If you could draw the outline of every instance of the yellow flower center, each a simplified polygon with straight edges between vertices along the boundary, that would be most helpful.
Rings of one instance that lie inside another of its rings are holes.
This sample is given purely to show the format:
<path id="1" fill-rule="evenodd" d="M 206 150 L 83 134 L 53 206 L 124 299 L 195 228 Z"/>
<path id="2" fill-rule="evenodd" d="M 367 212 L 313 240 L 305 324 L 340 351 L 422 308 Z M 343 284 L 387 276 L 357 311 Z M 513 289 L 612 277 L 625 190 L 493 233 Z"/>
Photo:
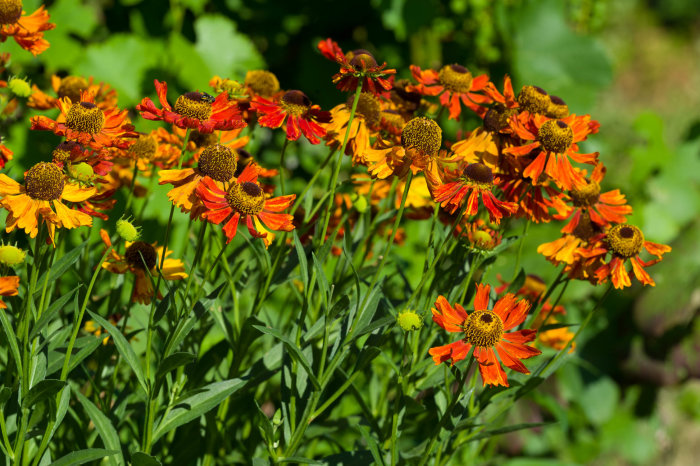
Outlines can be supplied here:
<path id="1" fill-rule="evenodd" d="M 468 318 L 464 324 L 465 340 L 473 345 L 481 347 L 492 347 L 502 339 L 504 326 L 500 317 L 490 310 L 482 310 L 480 311 L 474 311 Z"/>
<path id="2" fill-rule="evenodd" d="M 105 114 L 96 105 L 90 102 L 78 102 L 71 106 L 67 113 L 65 123 L 66 127 L 75 131 L 86 133 L 94 135 L 101 131 L 105 122 Z"/>
<path id="3" fill-rule="evenodd" d="M 243 85 L 237 81 L 229 79 L 224 79 L 216 88 L 216 93 L 225 92 L 228 94 L 229 98 L 242 94 Z"/>
<path id="4" fill-rule="evenodd" d="M 85 183 L 89 183 L 93 181 L 95 175 L 92 166 L 84 162 L 82 162 L 77 164 L 71 165 L 69 169 L 69 175 L 77 181 Z"/>
<path id="5" fill-rule="evenodd" d="M 127 151 L 131 158 L 135 160 L 140 158 L 141 159 L 151 160 L 155 155 L 157 148 L 157 141 L 152 135 L 141 135 L 133 145 L 131 145 Z"/>
<path id="6" fill-rule="evenodd" d="M 489 167 L 481 163 L 473 163 L 468 165 L 464 171 L 464 176 L 467 180 L 487 189 L 491 188 L 493 181 L 493 172 Z"/>
<path id="7" fill-rule="evenodd" d="M 40 162 L 32 167 L 25 176 L 25 188 L 27 193 L 32 199 L 49 201 L 59 199 L 62 194 L 64 186 L 64 177 L 62 171 L 57 165 L 47 162 Z"/>
<path id="8" fill-rule="evenodd" d="M 61 163 L 67 165 L 71 161 L 73 152 L 81 150 L 79 144 L 75 142 L 71 141 L 67 141 L 59 144 L 52 152 L 52 159 L 53 163 Z"/>
<path id="9" fill-rule="evenodd" d="M 544 114 L 547 110 L 549 106 L 550 100 L 549 96 L 546 91 L 541 88 L 536 86 L 526 85 L 521 90 L 517 98 L 517 100 L 521 108 L 531 113 L 537 113 Z"/>
<path id="10" fill-rule="evenodd" d="M 264 97 L 269 97 L 276 93 L 280 90 L 279 82 L 276 76 L 271 72 L 264 70 L 253 70 L 247 72 L 244 82 L 244 84 L 250 88 L 254 93 Z"/>
<path id="11" fill-rule="evenodd" d="M 21 16 L 22 10 L 22 0 L 0 0 L 0 25 L 9 24 L 15 23 Z"/>
<path id="12" fill-rule="evenodd" d="M 611 250 L 616 254 L 624 258 L 634 257 L 640 253 L 643 247 L 644 241 L 644 236 L 640 229 L 635 226 L 626 224 L 620 224 L 611 228 L 607 234 L 607 241 Z"/>
<path id="13" fill-rule="evenodd" d="M 185 117 L 201 120 L 208 120 L 212 113 L 212 105 L 213 99 L 210 95 L 200 92 L 189 92 L 179 96 L 173 108 L 175 112 Z"/>
<path id="14" fill-rule="evenodd" d="M 193 142 L 197 148 L 206 147 L 218 143 L 218 136 L 214 133 L 207 133 L 209 134 L 202 133 L 197 130 L 193 130 L 190 134 L 189 141 Z"/>
<path id="15" fill-rule="evenodd" d="M 381 106 L 377 98 L 371 93 L 361 93 L 356 108 L 356 112 L 364 117 L 367 122 L 371 125 L 375 125 L 380 122 Z M 346 108 L 351 109 L 354 98 L 355 97 L 351 95 L 346 102 Z"/>
<path id="16" fill-rule="evenodd" d="M 204 175 L 218 181 L 225 182 L 229 181 L 233 177 L 236 170 L 237 162 L 237 157 L 234 151 L 225 145 L 217 144 L 206 147 L 203 151 L 198 162 L 198 169 Z"/>
<path id="17" fill-rule="evenodd" d="M 132 267 L 142 270 L 152 270 L 155 266 L 157 262 L 157 254 L 155 249 L 151 244 L 141 241 L 136 241 L 127 248 L 125 255 L 126 262 Z"/>
<path id="18" fill-rule="evenodd" d="M 554 118 L 566 118 L 569 114 L 569 109 L 567 105 L 564 100 L 557 96 L 550 96 L 550 101 L 547 109 L 545 113 L 547 117 Z"/>
<path id="19" fill-rule="evenodd" d="M 472 246 L 478 249 L 487 251 L 492 249 L 496 246 L 492 236 L 487 232 L 483 230 L 478 230 L 473 233 L 471 238 Z"/>
<path id="20" fill-rule="evenodd" d="M 23 262 L 25 258 L 26 254 L 23 250 L 15 246 L 9 245 L 0 245 L 0 263 L 9 266 L 14 266 L 19 264 Z"/>
<path id="21" fill-rule="evenodd" d="M 229 205 L 235 210 L 241 213 L 249 215 L 256 215 L 261 212 L 264 206 L 265 198 L 265 194 L 258 184 L 253 182 L 245 182 L 243 183 L 234 183 L 227 193 L 225 197 Z"/>
<path id="22" fill-rule="evenodd" d="M 538 132 L 537 138 L 540 142 L 542 146 L 546 151 L 556 153 L 564 153 L 570 148 L 573 142 L 573 131 L 563 120 L 548 120 L 542 124 Z"/>
<path id="23" fill-rule="evenodd" d="M 458 64 L 446 65 L 439 71 L 438 76 L 439 81 L 447 90 L 458 93 L 466 93 L 470 90 L 472 82 L 472 75 L 467 68 Z"/>
<path id="24" fill-rule="evenodd" d="M 415 311 L 411 310 L 407 310 L 398 314 L 397 321 L 400 327 L 405 331 L 411 331 L 418 330 L 422 327 L 423 323 L 422 319 Z"/>
<path id="25" fill-rule="evenodd" d="M 311 101 L 306 94 L 298 90 L 290 90 L 284 94 L 280 102 L 280 104 L 286 113 L 296 116 L 301 116 L 307 113 L 311 105 Z"/>
<path id="26" fill-rule="evenodd" d="M 488 110 L 484 117 L 484 128 L 490 132 L 497 132 L 504 129 L 508 126 L 508 119 L 513 115 L 517 114 L 517 109 L 509 109 L 499 103 L 495 107 Z"/>
<path id="27" fill-rule="evenodd" d="M 595 205 L 598 201 L 600 196 L 600 186 L 597 182 L 589 181 L 587 185 L 578 189 L 571 190 L 570 193 L 574 206 L 579 207 L 586 207 Z"/>
<path id="28" fill-rule="evenodd" d="M 442 131 L 440 127 L 434 120 L 423 117 L 416 117 L 409 121 L 404 127 L 401 136 L 401 141 L 404 148 L 414 148 L 427 155 L 434 155 L 440 149 L 441 143 Z"/>
<path id="29" fill-rule="evenodd" d="M 79 102 L 82 91 L 86 90 L 88 87 L 88 81 L 82 77 L 76 76 L 67 76 L 61 80 L 57 93 L 59 98 L 68 97 L 73 102 Z"/>

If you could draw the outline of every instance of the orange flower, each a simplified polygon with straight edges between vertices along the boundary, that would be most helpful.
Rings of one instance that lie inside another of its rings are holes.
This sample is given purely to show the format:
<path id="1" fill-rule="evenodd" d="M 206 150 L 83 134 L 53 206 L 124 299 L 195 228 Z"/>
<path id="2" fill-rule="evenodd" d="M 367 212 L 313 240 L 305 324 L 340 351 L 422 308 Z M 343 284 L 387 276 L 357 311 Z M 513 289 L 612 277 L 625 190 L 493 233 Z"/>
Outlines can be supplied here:
<path id="1" fill-rule="evenodd" d="M 0 174 L 0 205 L 9 211 L 6 221 L 6 232 L 10 232 L 18 227 L 24 229 L 33 239 L 38 233 L 39 220 L 45 222 L 48 228 L 50 240 L 53 244 L 56 227 L 68 229 L 92 225 L 92 218 L 88 215 L 68 207 L 61 201 L 81 202 L 93 196 L 96 191 L 94 187 L 85 187 L 67 181 L 65 176 L 59 167 L 52 163 L 42 162 L 33 166 L 25 175 L 25 187 L 3 174 Z"/>
<path id="2" fill-rule="evenodd" d="M 4 277 L 0 277 L 0 296 L 16 296 L 18 293 L 19 282 L 20 280 L 18 276 L 8 276 Z M 0 309 L 6 309 L 7 305 L 0 298 Z"/>
<path id="3" fill-rule="evenodd" d="M 571 115 L 562 119 L 551 119 L 542 115 L 523 112 L 509 119 L 511 130 L 525 143 L 503 149 L 503 153 L 518 156 L 526 156 L 537 149 L 534 158 L 523 171 L 523 176 L 531 178 L 534 185 L 540 181 L 540 176 L 544 173 L 550 177 L 564 189 L 569 190 L 573 187 L 579 188 L 585 186 L 586 182 L 582 175 L 572 167 L 571 161 L 596 165 L 598 153 L 579 154 L 577 143 L 586 139 L 588 135 L 597 132 L 599 124 L 591 120 L 589 115 L 581 116 Z"/>
<path id="4" fill-rule="evenodd" d="M 50 17 L 42 4 L 35 12 L 28 16 L 24 16 L 21 0 L 4 0 L 0 10 L 0 42 L 4 42 L 9 37 L 13 37 L 18 44 L 24 49 L 29 51 L 35 56 L 45 51 L 50 45 L 48 41 L 43 38 L 44 32 L 55 28 L 55 24 L 49 22 Z"/>
<path id="5" fill-rule="evenodd" d="M 95 96 L 95 104 L 102 110 L 107 110 L 117 105 L 117 92 L 105 83 L 94 84 L 92 76 L 87 80 L 80 76 L 67 76 L 63 78 L 53 74 L 51 78 L 52 88 L 58 97 L 53 97 L 45 93 L 35 85 L 32 85 L 32 95 L 28 98 L 27 105 L 31 108 L 42 110 L 47 110 L 57 106 L 57 100 L 67 96 L 73 102 L 79 102 L 83 91 L 87 91 Z"/>
<path id="6" fill-rule="evenodd" d="M 279 101 L 271 101 L 261 97 L 255 97 L 251 103 L 251 108 L 258 113 L 258 123 L 262 126 L 270 128 L 280 128 L 286 120 L 286 136 L 288 140 L 297 141 L 302 134 L 313 144 L 321 143 L 319 137 L 325 136 L 326 130 L 317 122 L 326 123 L 332 118 L 330 112 L 322 111 L 318 105 L 311 105 L 311 101 L 302 91 L 292 90 L 285 93 Z"/>
<path id="7" fill-rule="evenodd" d="M 477 93 L 485 90 L 490 79 L 487 75 L 473 76 L 466 67 L 456 64 L 443 66 L 439 72 L 431 69 L 422 71 L 420 67 L 413 65 L 409 66 L 413 77 L 419 84 L 407 87 L 409 91 L 418 92 L 423 95 L 432 96 L 440 95 L 440 104 L 449 109 L 449 119 L 458 119 L 461 113 L 461 103 L 482 117 L 489 110 L 483 105 L 491 103 L 492 99 L 487 95 Z"/>
<path id="8" fill-rule="evenodd" d="M 672 251 L 670 246 L 645 241 L 643 234 L 640 229 L 633 225 L 625 224 L 620 224 L 610 228 L 604 238 L 605 248 L 600 248 L 591 254 L 593 258 L 597 256 L 603 259 L 609 251 L 612 255 L 609 262 L 605 263 L 596 270 L 595 275 L 599 283 L 603 283 L 610 277 L 615 288 L 620 289 L 631 286 L 631 280 L 624 264 L 629 260 L 636 278 L 644 285 L 655 286 L 655 282 L 643 268 L 659 263 L 664 253 Z M 638 257 L 643 249 L 657 258 L 646 262 Z"/>
<path id="9" fill-rule="evenodd" d="M 114 147 L 125 148 L 132 144 L 137 136 L 127 116 L 127 110 L 120 111 L 116 106 L 103 111 L 95 103 L 95 95 L 87 91 L 83 91 L 80 102 L 72 103 L 71 99 L 67 97 L 57 100 L 56 104 L 61 112 L 56 121 L 44 116 L 36 116 L 31 118 L 31 130 L 48 130 L 59 136 L 63 136 L 70 141 L 75 141 L 85 146 L 89 146 L 98 150 L 108 147 Z"/>
<path id="10" fill-rule="evenodd" d="M 154 80 L 158 97 L 162 108 L 160 110 L 149 97 L 144 98 L 136 107 L 142 117 L 149 120 L 164 121 L 182 128 L 196 129 L 202 133 L 210 133 L 216 130 L 228 130 L 248 126 L 241 118 L 240 111 L 235 101 L 230 101 L 226 92 L 222 92 L 215 98 L 203 92 L 189 92 L 180 96 L 172 108 L 167 99 L 167 83 Z"/>
<path id="11" fill-rule="evenodd" d="M 436 365 L 449 360 L 452 364 L 465 358 L 474 346 L 473 357 L 477 360 L 484 385 L 499 385 L 508 386 L 507 377 L 500 362 L 512 369 L 528 375 L 529 371 L 520 361 L 540 354 L 542 352 L 525 344 L 534 340 L 537 331 L 528 329 L 504 333 L 519 325 L 524 321 L 531 304 L 526 300 L 516 301 L 514 294 L 507 294 L 495 303 L 492 310 L 488 309 L 490 285 L 478 284 L 474 303 L 474 312 L 468 314 L 459 303 L 453 308 L 444 296 L 439 296 L 432 311 L 433 321 L 449 332 L 463 333 L 462 339 L 450 344 L 431 348 L 429 351 Z"/>
<path id="12" fill-rule="evenodd" d="M 500 201 L 492 194 L 492 190 L 499 181 L 488 166 L 479 162 L 466 165 L 462 176 L 457 177 L 457 181 L 445 183 L 435 188 L 434 193 L 434 200 L 449 212 L 453 213 L 459 208 L 468 194 L 467 206 L 464 215 L 469 217 L 477 214 L 479 196 L 489 213 L 490 221 L 499 224 L 504 215 L 510 215 L 518 211 L 518 205 L 512 202 Z"/>
<path id="13" fill-rule="evenodd" d="M 574 189 L 569 192 L 569 197 L 573 205 L 553 218 L 561 220 L 571 217 L 569 222 L 561 231 L 569 234 L 575 231 L 583 215 L 587 213 L 591 221 L 601 227 L 605 227 L 612 223 L 626 223 L 626 216 L 632 213 L 632 207 L 626 204 L 625 195 L 620 193 L 618 189 L 600 194 L 600 183 L 604 177 L 605 167 L 599 163 L 594 170 L 590 180 L 586 180 L 587 184 L 578 189 Z"/>
<path id="14" fill-rule="evenodd" d="M 155 243 L 151 244 L 141 241 L 126 242 L 126 249 L 124 255 L 119 254 L 113 249 L 102 265 L 104 269 L 117 274 L 131 273 L 134 275 L 135 283 L 131 301 L 149 305 L 154 295 L 154 288 L 150 277 L 156 277 L 160 272 L 165 280 L 179 280 L 187 278 L 188 274 L 184 270 L 184 265 L 181 260 L 167 258 L 173 251 L 166 250 L 164 262 L 160 263 L 164 247 L 159 247 Z M 111 241 L 106 231 L 101 228 L 100 235 L 107 248 L 112 245 Z M 158 291 L 158 300 L 163 296 Z"/>
<path id="15" fill-rule="evenodd" d="M 258 173 L 253 165 L 249 163 L 234 183 L 225 191 L 211 178 L 205 177 L 196 188 L 196 193 L 203 203 L 206 209 L 202 214 L 202 218 L 217 225 L 223 223 L 223 231 L 230 242 L 236 234 L 239 223 L 245 223 L 252 237 L 263 238 L 266 247 L 270 244 L 275 235 L 270 230 L 277 230 L 290 231 L 294 229 L 292 222 L 293 216 L 281 212 L 290 206 L 296 197 L 294 194 L 275 198 L 268 198 L 257 181 Z"/>
<path id="16" fill-rule="evenodd" d="M 350 130 L 347 144 L 344 154 L 352 156 L 353 164 L 366 164 L 366 160 L 361 156 L 370 146 L 370 136 L 377 131 L 381 124 L 382 116 L 382 107 L 378 98 L 371 94 L 364 93 L 360 95 Z M 324 125 L 326 132 L 325 138 L 328 146 L 340 148 L 344 140 L 350 118 L 352 100 L 350 99 L 345 104 L 341 104 L 335 107 L 330 111 L 331 121 Z"/>
<path id="17" fill-rule="evenodd" d="M 0 169 L 4 168 L 7 162 L 13 159 L 13 152 L 3 144 L 1 142 L 2 142 L 2 138 L 0 138 L 0 165 Z"/>
<path id="18" fill-rule="evenodd" d="M 326 58 L 336 61 L 340 66 L 340 71 L 332 79 L 338 89 L 344 91 L 355 91 L 361 79 L 363 84 L 362 91 L 378 95 L 392 88 L 392 81 L 386 78 L 396 73 L 396 69 L 386 69 L 386 62 L 379 66 L 376 60 L 368 50 L 358 49 L 345 54 L 335 41 L 328 38 L 319 42 L 318 48 Z"/>

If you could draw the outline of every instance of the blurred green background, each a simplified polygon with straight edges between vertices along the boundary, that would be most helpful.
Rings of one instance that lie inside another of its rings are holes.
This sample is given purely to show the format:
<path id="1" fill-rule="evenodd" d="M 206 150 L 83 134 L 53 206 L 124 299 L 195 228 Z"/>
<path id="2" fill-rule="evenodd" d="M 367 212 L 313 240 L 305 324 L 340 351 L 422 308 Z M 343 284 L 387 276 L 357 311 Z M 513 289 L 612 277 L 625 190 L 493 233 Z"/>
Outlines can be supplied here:
<path id="1" fill-rule="evenodd" d="M 173 91 L 204 90 L 213 74 L 242 80 L 249 69 L 268 68 L 278 76 L 283 89 L 301 89 L 326 110 L 346 99 L 329 83 L 338 68 L 315 51 L 318 40 L 331 36 L 345 49 L 366 48 L 399 72 L 399 77 L 409 77 L 409 64 L 435 68 L 452 62 L 466 65 L 474 72 L 487 72 L 500 89 L 504 73 L 513 76 L 515 86 L 535 84 L 565 99 L 574 113 L 589 113 L 601 123 L 601 132 L 588 140 L 584 151 L 598 150 L 609 171 L 602 189 L 621 188 L 636 211 L 630 221 L 640 226 L 649 240 L 673 245 L 673 252 L 650 271 L 658 286 L 644 289 L 638 286 L 612 294 L 592 329 L 585 333 L 570 364 L 510 414 L 507 422 L 553 420 L 558 422 L 540 430 L 503 436 L 494 446 L 498 464 L 693 464 L 700 455 L 700 321 L 696 318 L 700 304 L 700 12 L 697 0 L 546 0 L 453 0 L 289 1 L 277 0 L 59 0 L 45 2 L 57 29 L 45 34 L 52 48 L 35 59 L 8 40 L 1 48 L 12 53 L 11 73 L 31 76 L 34 82 L 48 91 L 51 73 L 80 74 L 108 82 L 119 91 L 120 107 L 131 108 L 145 96 L 154 94 L 153 79 L 165 80 Z M 9 166 L 16 173 L 49 152 L 55 143 L 53 135 L 28 133 L 24 124 L 2 129 L 15 153 L 28 155 Z M 530 229 L 522 265 L 550 281 L 555 270 L 535 252 L 537 245 L 558 237 L 558 225 L 538 225 Z M 565 301 L 572 323 L 588 308 L 582 304 L 594 288 L 586 283 L 571 285 Z M 300 176 L 309 176 L 320 153 L 306 145 L 290 158 L 301 166 Z M 498 272 L 509 278 L 513 264 L 498 262 L 486 278 L 495 283 Z M 473 120 L 447 126 L 446 137 L 453 140 L 458 129 L 475 127 Z M 30 12 L 42 2 L 24 0 L 25 10 Z M 139 131 L 152 128 L 150 122 L 136 121 Z"/>

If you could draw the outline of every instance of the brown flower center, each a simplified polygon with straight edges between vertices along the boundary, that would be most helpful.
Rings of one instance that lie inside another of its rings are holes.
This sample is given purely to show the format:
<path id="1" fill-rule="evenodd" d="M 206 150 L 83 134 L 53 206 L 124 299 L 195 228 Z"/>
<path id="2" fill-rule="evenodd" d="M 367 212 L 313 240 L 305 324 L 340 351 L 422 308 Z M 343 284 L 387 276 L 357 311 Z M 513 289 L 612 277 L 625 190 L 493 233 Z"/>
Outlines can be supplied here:
<path id="1" fill-rule="evenodd" d="M 216 144 L 206 147 L 203 151 L 199 159 L 198 166 L 199 171 L 204 175 L 218 181 L 225 182 L 229 181 L 234 175 L 237 164 L 237 158 L 235 152 L 226 145 Z"/>
<path id="2" fill-rule="evenodd" d="M 40 162 L 32 167 L 25 176 L 25 188 L 27 193 L 32 199 L 48 201 L 60 199 L 64 186 L 64 178 L 62 170 L 55 164 L 47 162 Z"/>
<path id="3" fill-rule="evenodd" d="M 174 106 L 174 111 L 184 117 L 197 119 L 200 120 L 208 120 L 212 113 L 212 100 L 210 95 L 200 92 L 189 92 L 179 96 Z"/>
<path id="4" fill-rule="evenodd" d="M 517 98 L 517 100 L 521 108 L 531 113 L 538 113 L 543 114 L 547 111 L 550 101 L 549 96 L 546 91 L 541 88 L 536 86 L 526 85 L 521 90 Z"/>
<path id="5" fill-rule="evenodd" d="M 600 233 L 600 228 L 595 224 L 591 221 L 589 212 L 585 210 L 582 214 L 576 227 L 572 232 L 574 236 L 584 241 L 588 241 L 591 237 L 599 233 Z"/>
<path id="6" fill-rule="evenodd" d="M 125 255 L 126 262 L 132 267 L 143 270 L 152 270 L 155 266 L 157 262 L 157 254 L 155 249 L 152 245 L 142 241 L 136 241 L 127 248 Z"/>
<path id="7" fill-rule="evenodd" d="M 482 310 L 480 311 L 474 311 L 468 318 L 464 324 L 465 340 L 473 345 L 481 347 L 493 347 L 500 341 L 503 335 L 504 326 L 500 317 L 490 310 Z"/>
<path id="8" fill-rule="evenodd" d="M 102 130 L 105 122 L 105 115 L 96 105 L 90 102 L 79 102 L 71 105 L 67 113 L 65 125 L 69 129 L 80 132 L 87 133 L 92 135 L 97 134 Z"/>
<path id="9" fill-rule="evenodd" d="M 311 101 L 306 94 L 298 90 L 290 90 L 284 94 L 280 102 L 280 104 L 286 113 L 296 116 L 301 116 L 307 113 L 311 105 Z"/>
<path id="10" fill-rule="evenodd" d="M 61 164 L 65 165 L 69 163 L 72 159 L 75 152 L 81 151 L 81 146 L 77 143 L 73 141 L 67 141 L 59 144 L 52 152 L 52 162 L 56 164 Z"/>
<path id="11" fill-rule="evenodd" d="M 624 258 L 629 258 L 638 255 L 642 250 L 644 242 L 644 236 L 640 229 L 635 226 L 627 224 L 622 224 L 612 227 L 607 234 L 607 241 L 610 248 L 614 253 Z"/>
<path id="12" fill-rule="evenodd" d="M 466 67 L 456 64 L 454 64 L 445 66 L 439 71 L 438 76 L 439 81 L 447 90 L 458 93 L 465 93 L 470 90 L 472 82 L 472 75 Z"/>
<path id="13" fill-rule="evenodd" d="M 573 142 L 573 131 L 563 120 L 548 120 L 542 124 L 538 132 L 537 138 L 540 142 L 545 150 L 549 152 L 560 153 L 566 152 L 571 146 Z"/>
<path id="14" fill-rule="evenodd" d="M 488 110 L 484 117 L 484 128 L 490 132 L 497 132 L 508 127 L 508 119 L 513 115 L 517 114 L 517 109 L 509 109 L 498 103 L 496 106 Z"/>
<path id="15" fill-rule="evenodd" d="M 550 96 L 550 101 L 547 109 L 545 115 L 551 118 L 566 118 L 569 114 L 569 109 L 567 105 L 564 100 L 557 96 Z"/>
<path id="16" fill-rule="evenodd" d="M 350 64 L 356 71 L 363 71 L 377 66 L 376 60 L 370 52 L 364 49 L 358 49 L 353 51 L 349 55 Z"/>
<path id="17" fill-rule="evenodd" d="M 265 97 L 269 97 L 276 93 L 280 90 L 279 82 L 276 76 L 271 72 L 264 70 L 253 70 L 247 72 L 245 77 L 244 84 L 250 88 L 255 94 Z"/>
<path id="18" fill-rule="evenodd" d="M 67 97 L 73 102 L 80 102 L 81 93 L 88 88 L 88 82 L 85 78 L 78 76 L 67 76 L 61 80 L 57 93 L 59 98 Z"/>
<path id="19" fill-rule="evenodd" d="M 588 181 L 588 184 L 582 188 L 571 190 L 570 193 L 574 206 L 579 207 L 586 207 L 595 205 L 598 201 L 600 196 L 600 187 L 597 182 Z"/>
<path id="20" fill-rule="evenodd" d="M 492 170 L 487 166 L 481 163 L 472 163 L 467 166 L 464 172 L 465 177 L 474 182 L 484 185 L 491 185 L 493 181 L 494 176 Z"/>
<path id="21" fill-rule="evenodd" d="M 157 148 L 157 141 L 152 135 L 141 135 L 136 141 L 135 143 L 130 146 L 127 152 L 132 159 L 142 159 L 151 160 L 155 155 Z"/>
<path id="22" fill-rule="evenodd" d="M 23 5 L 21 0 L 0 0 L 0 25 L 9 24 L 15 23 L 21 17 Z"/>
<path id="23" fill-rule="evenodd" d="M 371 93 L 361 93 L 356 108 L 356 112 L 364 117 L 367 122 L 371 125 L 375 125 L 380 122 L 381 106 L 377 98 Z M 346 100 L 346 105 L 348 109 L 351 109 L 354 98 L 352 95 Z"/>
<path id="24" fill-rule="evenodd" d="M 245 182 L 243 183 L 234 183 L 229 190 L 225 197 L 229 205 L 235 210 L 243 214 L 252 215 L 256 215 L 261 212 L 264 206 L 265 198 L 265 194 L 258 184 L 253 182 Z"/>
<path id="25" fill-rule="evenodd" d="M 218 136 L 213 133 L 207 133 L 209 134 L 202 133 L 197 130 L 193 130 L 190 134 L 189 141 L 193 142 L 197 148 L 207 147 L 207 146 L 218 143 Z"/>
<path id="26" fill-rule="evenodd" d="M 439 151 L 441 145 L 442 131 L 440 127 L 434 120 L 423 117 L 416 117 L 411 120 L 404 126 L 401 136 L 401 142 L 404 148 L 414 148 L 424 154 L 433 155 Z"/>

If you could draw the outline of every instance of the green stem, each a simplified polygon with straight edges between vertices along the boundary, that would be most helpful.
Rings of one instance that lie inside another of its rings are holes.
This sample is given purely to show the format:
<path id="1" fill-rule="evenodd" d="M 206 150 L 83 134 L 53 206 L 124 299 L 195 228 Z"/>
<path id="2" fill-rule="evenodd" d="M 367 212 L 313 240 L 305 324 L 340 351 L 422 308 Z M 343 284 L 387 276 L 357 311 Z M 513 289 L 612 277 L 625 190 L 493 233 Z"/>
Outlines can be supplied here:
<path id="1" fill-rule="evenodd" d="M 127 198 L 124 210 L 125 213 L 129 211 L 133 200 L 135 188 L 137 180 L 138 170 L 138 161 L 136 158 L 134 161 L 134 167 L 132 175 L 132 181 Z"/>
<path id="2" fill-rule="evenodd" d="M 316 238 L 316 243 L 319 244 L 325 240 L 334 200 L 337 181 L 339 175 L 340 169 L 352 126 L 357 106 L 362 90 L 362 85 L 363 81 L 359 80 L 356 90 L 346 131 L 330 184 L 330 194 L 328 203 L 324 218 L 322 231 L 320 236 Z"/>
<path id="3" fill-rule="evenodd" d="M 481 266 L 481 260 L 480 262 L 475 255 L 470 262 L 470 267 L 463 289 L 459 302 L 464 305 L 467 294 L 469 286 L 470 286 L 474 271 Z"/>
<path id="4" fill-rule="evenodd" d="M 293 215 L 301 204 L 302 201 L 305 197 L 308 192 L 313 186 L 316 180 L 331 159 L 333 155 L 337 149 L 331 149 L 328 155 L 321 164 L 307 184 L 303 191 L 297 197 L 295 202 L 289 214 Z"/>
<path id="5" fill-rule="evenodd" d="M 397 446 L 398 434 L 398 418 L 400 409 L 400 405 L 403 394 L 404 362 L 409 331 L 404 331 L 404 335 L 399 370 L 397 384 L 397 389 L 398 391 L 395 398 L 392 416 L 392 425 L 390 441 L 391 462 L 391 466 L 395 466 L 398 458 Z"/>

